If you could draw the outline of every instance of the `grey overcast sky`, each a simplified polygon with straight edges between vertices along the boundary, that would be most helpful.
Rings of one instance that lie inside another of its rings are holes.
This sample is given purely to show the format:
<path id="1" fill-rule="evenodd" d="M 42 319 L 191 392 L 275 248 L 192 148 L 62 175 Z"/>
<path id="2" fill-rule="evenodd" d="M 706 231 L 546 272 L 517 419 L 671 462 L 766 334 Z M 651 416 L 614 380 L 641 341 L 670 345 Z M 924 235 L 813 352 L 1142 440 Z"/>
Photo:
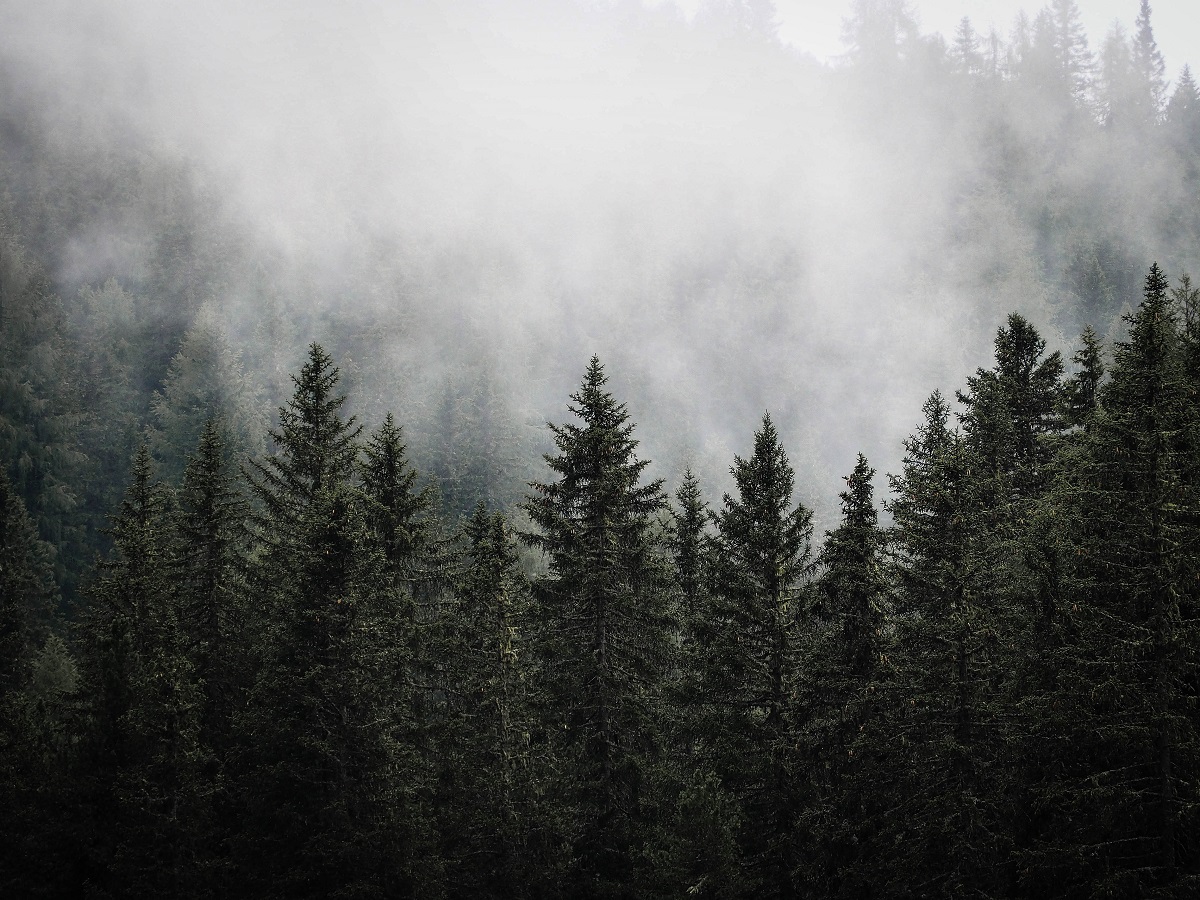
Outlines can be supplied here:
<path id="1" fill-rule="evenodd" d="M 842 52 L 841 25 L 851 6 L 850 0 L 776 0 L 781 36 L 785 41 L 810 52 L 821 59 L 828 59 Z M 940 32 L 949 40 L 962 16 L 969 16 L 976 30 L 984 34 L 993 27 L 1007 37 L 1018 13 L 1023 9 L 1033 16 L 1044 4 L 1027 0 L 913 0 L 911 6 L 917 14 L 923 33 Z M 1152 0 L 1152 19 L 1158 44 L 1166 59 L 1169 77 L 1173 79 L 1184 63 L 1190 63 L 1194 70 L 1200 67 L 1200 0 Z M 1141 0 L 1076 0 L 1087 30 L 1090 48 L 1097 51 L 1115 19 L 1131 33 Z M 700 0 L 674 0 L 677 6 L 690 14 L 699 4 Z"/>

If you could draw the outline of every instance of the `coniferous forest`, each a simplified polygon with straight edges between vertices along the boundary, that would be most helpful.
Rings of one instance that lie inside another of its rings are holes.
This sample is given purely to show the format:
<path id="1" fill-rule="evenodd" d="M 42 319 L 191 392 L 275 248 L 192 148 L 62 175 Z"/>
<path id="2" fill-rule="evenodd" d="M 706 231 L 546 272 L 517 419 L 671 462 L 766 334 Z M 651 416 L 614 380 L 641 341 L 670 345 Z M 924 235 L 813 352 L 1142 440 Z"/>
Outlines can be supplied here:
<path id="1" fill-rule="evenodd" d="M 332 216 L 351 180 L 304 198 L 320 226 L 256 196 L 251 178 L 146 112 L 160 95 L 123 68 L 129 54 L 85 53 L 63 21 L 0 3 L 19 40 L 0 43 L 0 897 L 180 897 L 645 898 L 1192 897 L 1200 893 L 1200 369 L 1200 243 L 1200 92 L 1187 66 L 1169 80 L 1145 0 L 1092 51 L 1073 0 L 1055 0 L 1005 34 L 924 35 L 906 2 L 855 0 L 845 26 L 846 58 L 823 66 L 778 41 L 769 2 L 710 0 L 690 20 L 668 6 L 528 5 L 546 27 L 587 30 L 647 61 L 724 58 L 743 80 L 689 98 L 698 117 L 746 107 L 743 139 L 761 136 L 757 119 L 800 116 L 813 92 L 835 98 L 853 147 L 886 147 L 897 183 L 854 187 L 829 235 L 889 209 L 903 238 L 862 232 L 858 249 L 785 228 L 793 169 L 761 184 L 701 166 L 702 181 L 775 193 L 775 205 L 705 207 L 664 238 L 653 223 L 682 201 L 664 181 L 667 209 L 645 212 L 600 177 L 585 188 L 611 201 L 539 229 L 524 221 L 493 239 L 456 184 L 438 184 L 439 215 L 396 231 L 380 227 L 364 192 L 360 218 Z M 72 50 L 38 62 L 28 43 L 48 21 Z M 129 7 L 117 4 L 78 27 L 115 33 Z M 595 259 L 561 235 L 585 221 Z M 488 210 L 516 210 L 497 186 Z M 634 194 L 654 180 L 633 165 Z"/>

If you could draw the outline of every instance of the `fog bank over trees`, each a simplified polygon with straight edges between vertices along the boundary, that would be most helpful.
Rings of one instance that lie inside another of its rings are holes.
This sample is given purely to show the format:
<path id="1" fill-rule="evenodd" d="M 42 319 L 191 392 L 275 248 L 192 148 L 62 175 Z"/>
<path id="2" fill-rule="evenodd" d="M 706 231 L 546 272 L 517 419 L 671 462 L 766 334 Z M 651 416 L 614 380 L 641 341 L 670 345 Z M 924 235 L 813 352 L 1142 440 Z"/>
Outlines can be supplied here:
<path id="1" fill-rule="evenodd" d="M 1016 21 L 1006 34 L 922 35 L 906 3 L 857 0 L 846 23 L 846 58 L 828 68 L 781 45 L 770 3 L 706 1 L 690 19 L 670 5 L 541 2 L 408 4 L 63 2 L 4 4 L 2 155 L 7 228 L 68 302 L 110 280 L 130 298 L 133 320 L 154 334 L 154 358 L 137 360 L 140 392 L 155 390 L 202 305 L 222 326 L 267 400 L 277 405 L 306 342 L 320 338 L 345 364 L 352 403 L 373 418 L 387 407 L 402 411 L 427 469 L 453 410 L 485 389 L 520 447 L 545 447 L 544 421 L 583 360 L 598 352 L 642 421 L 647 454 L 672 479 L 689 459 L 712 483 L 728 486 L 727 457 L 767 408 L 796 457 L 805 498 L 829 511 L 828 481 L 859 449 L 892 468 L 916 407 L 931 386 L 953 386 L 985 359 L 996 328 L 1010 310 L 1025 314 L 1057 348 L 1069 349 L 1084 323 L 1106 336 L 1137 293 L 1149 259 L 1173 274 L 1196 269 L 1195 85 L 1167 83 L 1133 1 L 1124 34 L 1084 35 L 1074 3 L 1057 1 Z"/>

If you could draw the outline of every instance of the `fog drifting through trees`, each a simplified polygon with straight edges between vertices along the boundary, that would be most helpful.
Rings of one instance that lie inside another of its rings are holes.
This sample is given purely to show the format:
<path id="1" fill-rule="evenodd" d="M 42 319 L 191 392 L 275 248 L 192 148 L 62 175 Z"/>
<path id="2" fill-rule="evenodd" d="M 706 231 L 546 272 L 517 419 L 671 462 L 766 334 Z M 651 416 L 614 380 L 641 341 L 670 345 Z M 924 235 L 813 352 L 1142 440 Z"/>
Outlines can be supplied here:
<path id="1" fill-rule="evenodd" d="M 421 432 L 463 368 L 487 368 L 531 441 L 582 358 L 600 353 L 646 423 L 647 454 L 672 478 L 688 458 L 717 486 L 727 486 L 726 460 L 766 408 L 796 453 L 805 495 L 831 508 L 824 482 L 860 449 L 892 468 L 917 404 L 931 386 L 956 384 L 979 363 L 1003 314 L 1020 310 L 1063 347 L 1081 326 L 1067 269 L 1113 226 L 1135 272 L 1153 255 L 1171 272 L 1194 268 L 1194 243 L 1163 210 L 1183 199 L 1176 170 L 1129 152 L 1113 136 L 1079 137 L 1101 112 L 1099 80 L 1083 111 L 1066 110 L 1050 90 L 1029 90 L 1032 51 L 1007 34 L 996 73 L 956 73 L 953 49 L 893 18 L 898 4 L 859 3 L 852 11 L 847 63 L 829 70 L 785 48 L 770 33 L 770 4 L 705 3 L 690 22 L 671 7 L 518 0 L 502 4 L 145 3 L 12 3 L 6 8 L 3 56 L 11 97 L 44 123 L 46 142 L 72 158 L 80 181 L 111 179 L 97 158 L 148 158 L 180 180 L 196 204 L 189 253 L 219 256 L 186 302 L 215 301 L 252 367 L 263 367 L 254 333 L 272 303 L 292 329 L 271 335 L 286 357 L 266 378 L 276 401 L 281 373 L 308 341 L 341 330 L 361 381 L 350 393 L 373 414 L 396 405 Z M 115 277 L 136 292 L 165 221 L 179 213 L 117 188 L 115 196 L 56 235 L 50 261 L 65 290 Z M 1104 334 L 1128 294 L 1099 310 L 1091 323 Z M 166 314 L 184 326 L 194 311 L 172 307 Z M 879 44 L 876 19 L 895 40 Z M 17 180 L 37 174 L 9 166 Z"/>

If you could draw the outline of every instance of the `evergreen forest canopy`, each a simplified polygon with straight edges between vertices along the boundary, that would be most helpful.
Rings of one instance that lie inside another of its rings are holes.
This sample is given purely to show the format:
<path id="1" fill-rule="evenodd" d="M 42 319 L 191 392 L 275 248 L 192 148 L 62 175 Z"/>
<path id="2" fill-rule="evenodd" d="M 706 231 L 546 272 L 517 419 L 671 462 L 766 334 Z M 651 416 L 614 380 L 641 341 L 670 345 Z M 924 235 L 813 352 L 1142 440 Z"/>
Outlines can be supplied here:
<path id="1" fill-rule="evenodd" d="M 778 45 L 767 3 L 707 2 L 691 23 L 666 8 L 518 5 L 561 42 L 522 66 L 512 14 L 470 4 L 443 18 L 346 8 L 344 27 L 315 49 L 303 22 L 216 6 L 222 28 L 234 21 L 277 70 L 254 85 L 192 84 L 210 61 L 176 51 L 181 23 L 201 46 L 209 27 L 185 11 L 99 3 L 78 23 L 70 4 L 4 4 L 0 57 L 0 806 L 0 888 L 6 896 L 1193 896 L 1200 875 L 1197 597 L 1200 521 L 1200 292 L 1189 279 L 1200 243 L 1200 95 L 1188 68 L 1169 85 L 1145 1 L 1092 52 L 1072 0 L 1056 0 L 1005 35 L 920 35 L 904 3 L 858 0 L 847 23 L 847 60 L 824 68 Z M 474 50 L 501 66 L 488 102 L 517 118 L 501 128 L 420 68 L 481 22 Z M 314 83 L 301 62 L 322 70 L 299 133 L 287 107 L 266 121 L 305 149 L 281 155 L 254 116 Z M 551 72 L 571 86 L 574 131 L 546 132 L 564 97 L 538 94 L 517 110 L 509 92 Z M 411 63 L 345 55 L 368 27 L 416 55 Z M 647 140 L 608 162 L 602 132 L 633 124 Z M 361 89 L 365 71 L 397 93 L 396 110 Z M 360 155 L 356 126 L 395 158 Z M 871 459 L 884 460 L 888 491 L 879 501 Z M 481 126 L 459 154 L 431 152 Z M 537 155 L 558 137 L 571 158 Z"/>

